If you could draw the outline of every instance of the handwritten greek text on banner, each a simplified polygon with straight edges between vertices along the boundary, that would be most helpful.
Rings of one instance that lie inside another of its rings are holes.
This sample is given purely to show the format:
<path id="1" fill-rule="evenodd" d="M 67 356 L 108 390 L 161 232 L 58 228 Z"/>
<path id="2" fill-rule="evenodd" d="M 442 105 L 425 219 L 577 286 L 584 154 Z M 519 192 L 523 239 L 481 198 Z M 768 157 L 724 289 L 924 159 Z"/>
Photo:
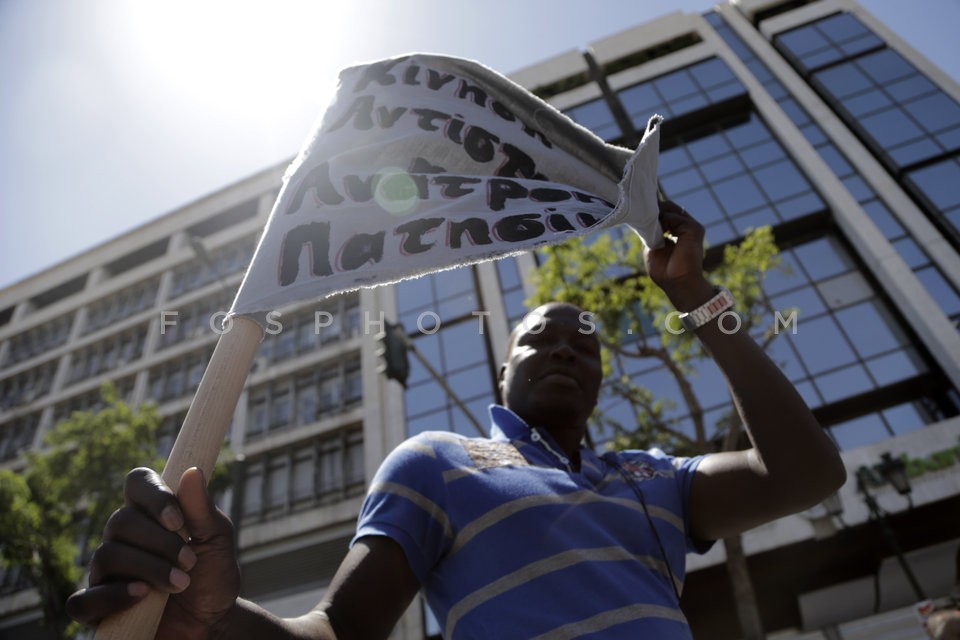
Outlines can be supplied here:
<path id="1" fill-rule="evenodd" d="M 347 290 L 395 282 L 410 277 L 516 253 L 626 221 L 651 245 L 658 247 L 663 238 L 657 221 L 656 176 L 660 117 L 652 117 L 637 153 L 607 144 L 510 80 L 473 61 L 415 53 L 341 71 L 337 94 L 310 139 L 290 168 L 250 267 L 235 300 L 232 313 L 256 316 L 296 301 L 320 298 Z"/>

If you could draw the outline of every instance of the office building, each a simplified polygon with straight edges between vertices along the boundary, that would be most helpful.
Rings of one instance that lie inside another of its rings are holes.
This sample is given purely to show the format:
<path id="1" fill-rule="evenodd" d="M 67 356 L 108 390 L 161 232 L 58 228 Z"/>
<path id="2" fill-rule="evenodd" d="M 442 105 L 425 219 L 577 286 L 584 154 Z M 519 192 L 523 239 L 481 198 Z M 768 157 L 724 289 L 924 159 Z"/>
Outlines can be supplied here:
<path id="1" fill-rule="evenodd" d="M 766 630 L 776 638 L 903 638 L 917 635 L 912 604 L 919 598 L 858 487 L 858 472 L 889 525 L 921 589 L 932 598 L 949 593 L 960 536 L 960 152 L 960 87 L 853 0 L 740 0 L 697 13 L 672 13 L 511 73 L 515 79 L 608 141 L 631 145 L 651 114 L 664 114 L 659 175 L 662 191 L 704 221 L 711 247 L 738 241 L 751 226 L 772 225 L 790 273 L 771 273 L 764 286 L 772 305 L 798 307 L 797 332 L 785 332 L 770 348 L 840 449 L 851 478 L 833 501 L 751 531 L 742 538 Z M 427 429 L 451 429 L 470 436 L 484 429 L 510 327 L 522 316 L 537 255 L 528 254 L 283 310 L 284 331 L 265 340 L 237 408 L 228 445 L 243 456 L 242 480 L 224 497 L 239 527 L 244 593 L 280 614 L 300 613 L 314 604 L 346 549 L 367 483 L 384 455 L 407 436 Z M 275 166 L 0 291 L 0 464 L 17 469 L 23 450 L 39 446 L 43 433 L 73 410 L 96 406 L 98 385 L 109 378 L 131 402 L 158 402 L 165 423 L 161 447 L 169 447 L 217 338 L 207 319 L 229 305 L 277 193 L 283 169 Z M 683 604 L 697 638 L 737 638 L 738 626 L 721 544 L 689 561 Z M 418 351 L 465 409 L 416 358 L 405 388 L 378 374 L 375 338 L 380 313 L 401 323 Z M 39 617 L 35 594 L 10 569 L 0 576 L 0 637 L 25 637 Z M 730 403 L 716 370 L 704 363 L 699 387 L 708 416 L 721 416 Z M 621 371 L 661 394 L 674 393 L 665 372 L 650 363 L 625 363 Z M 913 489 L 909 498 L 899 495 L 879 472 L 884 452 L 905 461 Z M 397 638 L 421 638 L 435 629 L 416 602 L 395 632 Z M 161 313 L 175 311 L 176 324 L 161 331 Z M 629 417 L 629 408 L 611 402 L 605 409 Z M 317 311 L 326 325 L 316 332 Z"/>

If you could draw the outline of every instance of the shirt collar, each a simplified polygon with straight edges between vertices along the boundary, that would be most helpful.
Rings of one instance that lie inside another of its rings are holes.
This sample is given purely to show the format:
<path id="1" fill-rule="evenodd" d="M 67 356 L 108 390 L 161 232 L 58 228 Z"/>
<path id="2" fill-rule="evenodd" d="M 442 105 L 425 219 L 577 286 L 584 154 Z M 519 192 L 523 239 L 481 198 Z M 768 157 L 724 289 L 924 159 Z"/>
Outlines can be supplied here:
<path id="1" fill-rule="evenodd" d="M 489 412 L 491 425 L 490 438 L 495 441 L 507 441 L 516 440 L 531 441 L 531 427 L 519 416 L 504 406 L 492 403 L 489 407 Z M 603 464 L 595 453 L 587 447 L 580 444 L 581 472 L 599 478 L 603 475 Z M 559 446 L 553 441 L 549 433 L 540 429 L 542 438 L 548 438 L 552 445 L 559 450 Z"/>
<path id="2" fill-rule="evenodd" d="M 529 436 L 530 428 L 523 419 L 504 406 L 492 403 L 489 407 L 489 413 L 491 425 L 490 439 L 504 441 L 522 439 Z"/>

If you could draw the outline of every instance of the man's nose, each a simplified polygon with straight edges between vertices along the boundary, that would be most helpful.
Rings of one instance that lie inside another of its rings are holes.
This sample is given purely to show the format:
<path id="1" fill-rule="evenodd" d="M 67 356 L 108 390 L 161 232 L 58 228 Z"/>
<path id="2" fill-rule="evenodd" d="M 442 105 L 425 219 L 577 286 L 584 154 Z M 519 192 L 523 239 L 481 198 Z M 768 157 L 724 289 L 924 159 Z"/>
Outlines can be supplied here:
<path id="1" fill-rule="evenodd" d="M 569 343 L 562 341 L 555 345 L 550 356 L 565 359 L 573 359 L 575 356 L 575 352 Z"/>

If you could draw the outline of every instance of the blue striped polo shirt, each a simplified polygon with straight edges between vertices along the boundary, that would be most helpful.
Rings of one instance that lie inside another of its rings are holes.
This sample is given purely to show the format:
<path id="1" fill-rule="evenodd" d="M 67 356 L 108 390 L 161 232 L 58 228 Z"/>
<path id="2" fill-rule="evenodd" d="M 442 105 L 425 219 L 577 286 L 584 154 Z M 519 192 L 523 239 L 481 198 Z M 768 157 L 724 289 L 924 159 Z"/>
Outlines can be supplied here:
<path id="1" fill-rule="evenodd" d="M 600 457 L 582 447 L 580 471 L 573 471 L 546 430 L 532 429 L 505 407 L 493 406 L 491 438 L 469 438 L 448 432 L 424 432 L 404 442 L 388 456 L 374 478 L 362 508 L 354 541 L 368 535 L 385 535 L 400 543 L 446 639 L 535 638 L 671 639 L 692 638 L 676 597 L 684 580 L 686 552 L 705 552 L 711 544 L 693 541 L 688 534 L 687 504 L 691 480 L 700 458 L 674 458 L 657 450 L 612 452 Z M 636 491 L 644 497 L 650 518 L 645 515 Z M 650 527 L 655 525 L 665 556 Z"/>

